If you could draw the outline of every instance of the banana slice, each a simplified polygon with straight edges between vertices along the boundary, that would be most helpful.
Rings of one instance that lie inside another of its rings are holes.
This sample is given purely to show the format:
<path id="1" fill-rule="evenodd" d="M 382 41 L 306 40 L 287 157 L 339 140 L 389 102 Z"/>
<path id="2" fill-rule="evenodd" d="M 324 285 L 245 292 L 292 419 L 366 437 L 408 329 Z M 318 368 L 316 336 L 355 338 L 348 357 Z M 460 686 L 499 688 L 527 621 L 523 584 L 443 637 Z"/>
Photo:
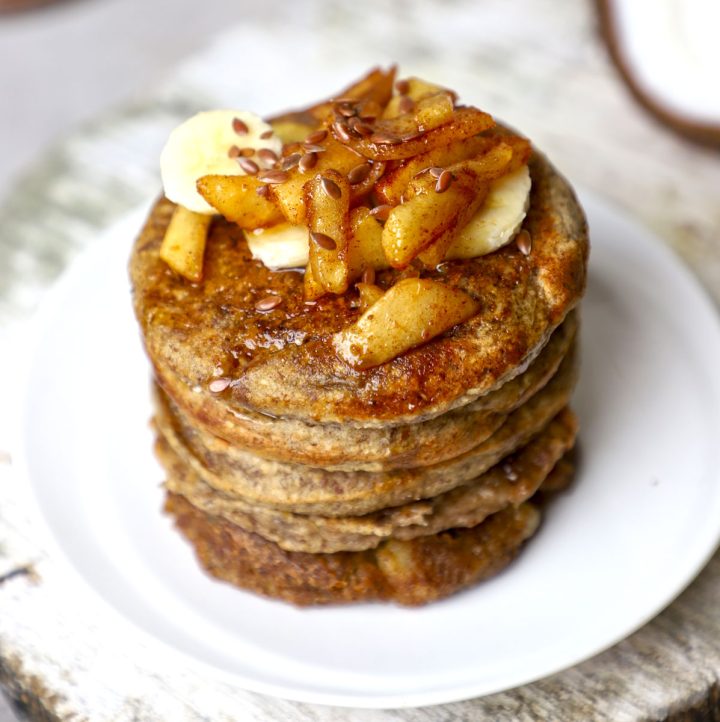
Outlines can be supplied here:
<path id="1" fill-rule="evenodd" d="M 511 241 L 519 230 L 527 213 L 531 183 L 528 167 L 525 166 L 495 182 L 483 206 L 460 232 L 446 253 L 446 260 L 474 258 L 494 251 Z"/>
<path id="2" fill-rule="evenodd" d="M 264 265 L 272 270 L 287 268 L 298 268 L 307 266 L 309 254 L 309 232 L 306 226 L 284 223 L 265 229 L 257 229 L 245 234 L 249 248 L 254 258 L 261 260 Z"/>
<path id="3" fill-rule="evenodd" d="M 266 139 L 260 136 L 272 131 L 272 127 L 252 112 L 233 110 L 214 110 L 200 113 L 190 118 L 172 131 L 162 152 L 160 160 L 161 173 L 165 194 L 169 199 L 193 212 L 204 214 L 212 214 L 216 212 L 196 191 L 196 181 L 202 176 L 211 174 L 230 175 L 245 175 L 236 159 L 230 157 L 229 152 L 232 147 L 261 149 L 268 148 L 279 155 L 282 148 L 282 142 L 274 135 Z"/>

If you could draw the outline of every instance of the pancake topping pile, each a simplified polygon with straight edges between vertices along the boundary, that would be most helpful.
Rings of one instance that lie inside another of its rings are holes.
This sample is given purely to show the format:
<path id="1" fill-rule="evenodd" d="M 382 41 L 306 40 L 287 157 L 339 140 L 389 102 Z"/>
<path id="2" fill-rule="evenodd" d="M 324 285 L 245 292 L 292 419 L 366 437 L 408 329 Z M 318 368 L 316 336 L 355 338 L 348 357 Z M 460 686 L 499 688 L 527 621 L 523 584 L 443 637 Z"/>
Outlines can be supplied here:
<path id="1" fill-rule="evenodd" d="M 585 218 L 568 184 L 525 139 L 500 126 L 483 110 L 458 104 L 455 92 L 416 78 L 396 81 L 394 70 L 374 70 L 332 99 L 266 121 L 247 111 L 217 110 L 196 114 L 172 132 L 160 158 L 164 190 L 134 248 L 130 266 L 136 313 L 155 372 L 157 453 L 166 471 L 167 509 L 209 573 L 241 587 L 300 604 L 379 600 L 418 605 L 448 595 L 504 568 L 538 526 L 541 502 L 570 482 L 577 423 L 567 405 L 575 380 L 576 306 L 584 291 L 588 244 Z"/>
<path id="2" fill-rule="evenodd" d="M 424 269 L 436 268 L 442 261 L 483 256 L 512 240 L 526 215 L 531 180 L 527 165 L 530 154 L 530 142 L 515 135 L 497 133 L 491 116 L 473 107 L 456 106 L 455 93 L 415 78 L 396 82 L 393 90 L 394 72 L 374 71 L 333 100 L 268 123 L 249 112 L 221 110 L 199 113 L 173 131 L 160 159 L 166 196 L 179 205 L 160 254 L 172 268 L 191 281 L 201 281 L 208 217 L 216 212 L 245 230 L 252 255 L 272 269 L 304 267 L 304 299 L 310 303 L 327 294 L 345 294 L 354 285 L 364 317 L 335 340 L 335 351 L 356 369 L 380 364 L 468 319 L 477 309 L 477 300 L 429 279 L 418 281 Z M 260 300 L 260 310 L 269 312 L 283 303 L 280 297 L 267 297 Z M 384 283 L 377 283 L 377 273 L 392 268 L 405 273 L 385 274 Z M 422 304 L 426 312 L 407 313 Z"/>

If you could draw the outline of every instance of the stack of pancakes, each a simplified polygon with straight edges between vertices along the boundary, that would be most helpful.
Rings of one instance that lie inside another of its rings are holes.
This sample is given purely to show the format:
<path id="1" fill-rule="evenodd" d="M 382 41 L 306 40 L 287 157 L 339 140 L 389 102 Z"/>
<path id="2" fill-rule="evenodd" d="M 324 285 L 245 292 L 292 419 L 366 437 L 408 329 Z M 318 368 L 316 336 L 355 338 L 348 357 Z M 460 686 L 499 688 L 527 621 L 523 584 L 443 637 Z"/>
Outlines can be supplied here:
<path id="1" fill-rule="evenodd" d="M 529 163 L 533 182 L 529 212 L 523 226 L 533 240 L 529 255 L 513 244 L 480 258 L 443 264 L 427 276 L 464 289 L 482 303 L 476 317 L 377 368 L 356 372 L 334 354 L 330 337 L 360 316 L 354 295 L 327 296 L 312 304 L 304 303 L 302 272 L 272 272 L 252 258 L 240 228 L 220 218 L 214 220 L 208 236 L 203 283 L 192 285 L 172 273 L 159 258 L 159 248 L 174 206 L 164 198 L 158 202 L 136 244 L 131 261 L 135 308 L 156 376 L 156 452 L 166 471 L 167 509 L 209 573 L 243 588 L 300 604 L 380 600 L 416 605 L 443 597 L 502 570 L 539 526 L 541 500 L 570 482 L 577 420 L 567 406 L 576 377 L 577 304 L 584 290 L 588 243 L 584 216 L 568 184 L 537 152 Z M 269 312 L 257 303 L 271 294 L 281 296 L 282 303 Z"/>

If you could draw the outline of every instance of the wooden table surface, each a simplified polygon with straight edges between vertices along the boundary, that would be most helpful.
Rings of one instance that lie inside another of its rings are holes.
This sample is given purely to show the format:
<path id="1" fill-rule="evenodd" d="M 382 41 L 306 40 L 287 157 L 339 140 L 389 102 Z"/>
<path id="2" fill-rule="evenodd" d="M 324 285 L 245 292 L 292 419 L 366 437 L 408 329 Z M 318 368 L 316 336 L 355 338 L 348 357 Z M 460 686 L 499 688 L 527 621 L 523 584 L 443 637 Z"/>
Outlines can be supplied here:
<path id="1" fill-rule="evenodd" d="M 442 720 L 599 720 L 720 719 L 720 557 L 716 556 L 690 587 L 663 613 L 631 637 L 591 660 L 541 681 L 481 699 L 417 710 L 367 711 L 322 707 L 273 699 L 239 690 L 179 660 L 130 626 L 60 564 L 28 490 L 12 465 L 12 450 L 20 394 L 14 382 L 26 357 L 27 319 L 47 285 L 104 227 L 158 192 L 157 154 L 170 127 L 197 109 L 228 105 L 254 108 L 264 113 L 333 91 L 369 65 L 399 60 L 404 72 L 438 79 L 529 135 L 574 182 L 603 195 L 636 216 L 682 256 L 716 300 L 720 300 L 720 155 L 677 138 L 638 109 L 620 82 L 599 40 L 592 4 L 564 0 L 471 0 L 400 2 L 369 0 L 355 9 L 312 0 L 292 9 L 270 2 L 263 18 L 229 30 L 211 48 L 182 65 L 172 79 L 147 98 L 97 119 L 56 146 L 18 182 L 0 212 L 0 349 L 0 577 L 0 679 L 12 695 L 26 703 L 32 719 L 113 721 L 148 720 L 287 720 L 291 722 L 372 722 Z"/>

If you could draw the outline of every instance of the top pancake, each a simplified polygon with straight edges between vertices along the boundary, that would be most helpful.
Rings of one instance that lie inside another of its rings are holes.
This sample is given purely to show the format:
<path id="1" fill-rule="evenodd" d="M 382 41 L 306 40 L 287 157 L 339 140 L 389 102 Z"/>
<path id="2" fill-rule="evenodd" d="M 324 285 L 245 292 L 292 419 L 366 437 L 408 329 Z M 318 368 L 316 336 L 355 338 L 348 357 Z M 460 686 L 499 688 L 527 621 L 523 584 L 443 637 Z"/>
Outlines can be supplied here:
<path id="1" fill-rule="evenodd" d="M 588 239 L 584 215 L 570 187 L 542 155 L 534 154 L 529 165 L 533 183 L 529 213 L 523 226 L 533 238 L 532 253 L 524 257 L 513 243 L 485 257 L 443 264 L 427 276 L 465 291 L 481 303 L 479 314 L 439 337 L 376 368 L 356 372 L 335 355 L 330 342 L 331 335 L 359 317 L 354 293 L 324 297 L 313 305 L 304 304 L 301 272 L 272 272 L 252 258 L 240 228 L 218 217 L 209 231 L 202 283 L 193 284 L 174 274 L 159 257 L 159 247 L 175 205 L 163 198 L 156 204 L 134 248 L 130 268 L 136 314 L 142 326 L 147 351 L 155 366 L 170 370 L 184 385 L 201 395 L 214 396 L 207 386 L 220 375 L 234 382 L 218 397 L 231 415 L 250 411 L 323 423 L 336 422 L 368 426 L 411 423 L 430 418 L 467 403 L 495 389 L 525 370 L 584 292 Z M 284 303 L 269 313 L 257 312 L 253 304 L 270 293 L 281 295 Z M 380 285 L 388 286 L 398 274 L 394 270 L 378 274 Z"/>

